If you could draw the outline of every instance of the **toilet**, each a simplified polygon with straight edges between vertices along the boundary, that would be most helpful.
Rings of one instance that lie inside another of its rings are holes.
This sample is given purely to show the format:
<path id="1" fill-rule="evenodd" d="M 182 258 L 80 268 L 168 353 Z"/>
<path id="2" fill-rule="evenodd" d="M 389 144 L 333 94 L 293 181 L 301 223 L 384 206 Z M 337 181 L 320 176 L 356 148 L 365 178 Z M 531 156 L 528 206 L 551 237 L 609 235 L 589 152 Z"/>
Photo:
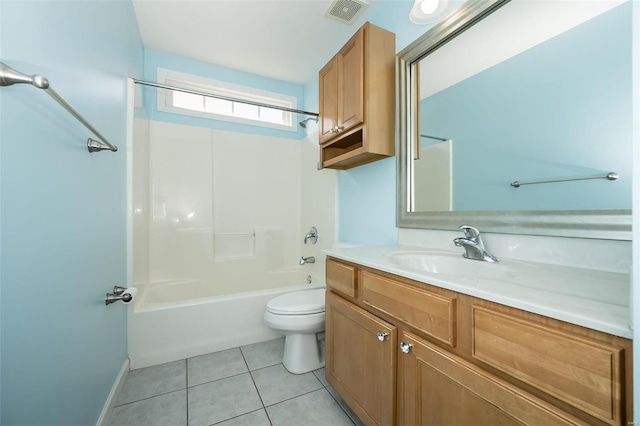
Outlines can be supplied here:
<path id="1" fill-rule="evenodd" d="M 325 288 L 319 289 L 305 290 L 286 293 L 271 300 L 267 303 L 264 318 L 269 328 L 285 334 L 285 342 L 283 364 L 288 371 L 295 374 L 301 374 L 324 367 L 324 341 L 318 340 L 318 334 L 325 330 Z"/>

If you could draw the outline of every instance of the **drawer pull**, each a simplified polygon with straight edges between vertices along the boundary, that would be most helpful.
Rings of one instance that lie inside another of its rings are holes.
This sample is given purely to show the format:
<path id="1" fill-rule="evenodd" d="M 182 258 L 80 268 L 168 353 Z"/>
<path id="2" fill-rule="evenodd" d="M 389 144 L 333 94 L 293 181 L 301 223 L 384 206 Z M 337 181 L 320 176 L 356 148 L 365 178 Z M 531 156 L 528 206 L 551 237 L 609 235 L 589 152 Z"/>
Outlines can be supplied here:
<path id="1" fill-rule="evenodd" d="M 411 343 L 401 342 L 400 344 L 400 348 L 403 353 L 408 354 L 411 350 L 413 345 Z"/>
<path id="2" fill-rule="evenodd" d="M 382 342 L 388 338 L 388 333 L 384 331 L 379 331 L 378 330 L 377 335 L 378 340 Z"/>

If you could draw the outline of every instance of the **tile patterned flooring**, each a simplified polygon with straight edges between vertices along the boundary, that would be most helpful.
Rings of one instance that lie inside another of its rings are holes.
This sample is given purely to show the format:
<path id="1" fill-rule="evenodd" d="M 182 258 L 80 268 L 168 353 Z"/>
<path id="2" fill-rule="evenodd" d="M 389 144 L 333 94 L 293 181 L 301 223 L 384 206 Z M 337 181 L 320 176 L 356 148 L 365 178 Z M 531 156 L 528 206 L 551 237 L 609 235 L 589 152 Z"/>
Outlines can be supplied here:
<path id="1" fill-rule="evenodd" d="M 324 378 L 324 368 L 301 375 L 292 375 L 282 365 L 284 338 L 264 342 L 159 365 L 130 371 L 115 404 L 106 421 L 106 426 L 208 426 L 212 425 L 231 426 L 264 426 L 313 425 L 350 426 L 363 425 Z"/>

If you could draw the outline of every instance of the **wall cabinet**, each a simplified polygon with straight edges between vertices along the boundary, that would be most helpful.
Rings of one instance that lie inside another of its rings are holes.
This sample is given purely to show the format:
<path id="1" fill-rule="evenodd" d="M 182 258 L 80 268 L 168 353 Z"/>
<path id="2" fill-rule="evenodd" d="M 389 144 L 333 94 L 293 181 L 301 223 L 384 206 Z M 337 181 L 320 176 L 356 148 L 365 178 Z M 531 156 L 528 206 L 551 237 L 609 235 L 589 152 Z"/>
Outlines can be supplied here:
<path id="1" fill-rule="evenodd" d="M 632 421 L 632 374 L 631 341 L 626 339 L 494 303 L 329 257 L 327 261 L 326 378 L 366 425 L 624 425 Z"/>
<path id="2" fill-rule="evenodd" d="M 367 22 L 319 72 L 319 127 L 320 161 L 325 168 L 345 169 L 394 155 L 395 133 L 395 35 Z"/>

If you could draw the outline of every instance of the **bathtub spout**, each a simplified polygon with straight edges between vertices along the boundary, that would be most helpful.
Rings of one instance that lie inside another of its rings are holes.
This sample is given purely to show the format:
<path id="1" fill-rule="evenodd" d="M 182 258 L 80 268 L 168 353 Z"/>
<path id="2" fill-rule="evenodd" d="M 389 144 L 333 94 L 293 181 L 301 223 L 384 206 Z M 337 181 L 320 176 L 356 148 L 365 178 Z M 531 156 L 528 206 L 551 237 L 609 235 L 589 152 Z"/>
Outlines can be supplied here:
<path id="1" fill-rule="evenodd" d="M 315 257 L 311 256 L 309 257 L 301 257 L 299 264 L 302 265 L 307 264 L 307 263 L 311 264 L 315 263 Z"/>

